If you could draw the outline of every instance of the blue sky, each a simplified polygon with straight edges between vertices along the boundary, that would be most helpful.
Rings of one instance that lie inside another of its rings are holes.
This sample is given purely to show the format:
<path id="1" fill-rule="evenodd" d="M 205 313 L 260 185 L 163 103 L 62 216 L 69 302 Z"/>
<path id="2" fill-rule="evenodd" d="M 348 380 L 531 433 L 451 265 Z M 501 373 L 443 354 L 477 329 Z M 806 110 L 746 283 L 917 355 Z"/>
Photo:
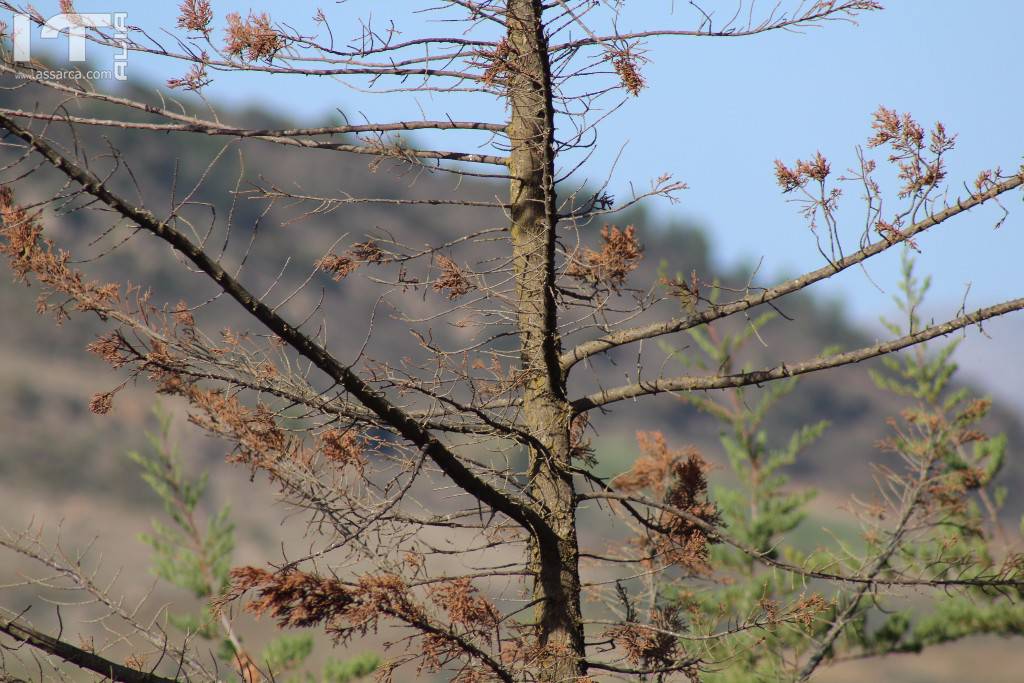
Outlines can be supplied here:
<path id="1" fill-rule="evenodd" d="M 690 184 L 677 206 L 657 199 L 647 205 L 656 215 L 697 221 L 710 231 L 718 255 L 724 263 L 763 261 L 762 272 L 767 280 L 821 265 L 823 261 L 805 224 L 774 183 L 773 160 L 804 158 L 821 149 L 839 173 L 855 161 L 854 148 L 870 135 L 870 115 L 880 104 L 913 114 L 926 126 L 938 119 L 959 136 L 958 148 L 948 161 L 954 188 L 987 167 L 1017 168 L 1024 154 L 1024 94 L 1020 81 L 1020 33 L 1024 24 L 1024 3 L 1008 0 L 972 4 L 956 0 L 893 0 L 885 11 L 862 16 L 859 26 L 837 23 L 799 33 L 777 33 L 749 38 L 671 38 L 648 42 L 647 89 L 604 122 L 600 145 L 583 174 L 601 180 L 621 152 L 609 190 L 620 199 L 665 171 Z M 935 316 L 955 312 L 969 282 L 968 307 L 978 307 L 1019 295 L 1016 277 L 1024 245 L 1020 193 L 1004 199 L 1012 214 L 999 230 L 992 230 L 999 211 L 983 209 L 943 226 L 920 240 L 922 269 L 935 275 Z M 336 108 L 373 119 L 450 115 L 501 120 L 505 113 L 497 101 L 367 95 L 327 79 L 244 77 L 219 77 L 207 94 L 217 101 L 259 102 L 306 121 L 320 120 Z M 852 271 L 818 289 L 843 299 L 853 314 L 866 321 L 886 309 L 898 269 L 896 253 L 871 263 L 868 273 Z M 431 2 L 407 1 L 350 3 L 323 3 L 338 38 L 357 34 L 355 19 L 373 8 L 379 19 L 392 14 L 409 15 L 398 25 L 411 34 L 421 30 L 424 19 L 410 12 Z M 632 0 L 619 26 L 623 31 L 654 26 L 693 28 L 692 14 L 682 0 Z M 270 0 L 213 2 L 218 19 L 230 11 L 263 11 L 302 30 L 312 31 L 317 2 Z M 174 24 L 178 2 L 77 1 L 79 11 L 127 11 L 130 23 L 154 30 Z M 165 79 L 184 69 L 133 57 L 129 76 Z M 848 188 L 849 217 L 860 218 L 858 193 Z M 863 228 L 853 219 L 843 232 L 851 246 Z M 452 138 L 416 137 L 425 144 L 453 148 Z M 40 10 L 57 10 L 55 0 L 36 3 Z M 706 2 L 730 13 L 736 3 Z"/>

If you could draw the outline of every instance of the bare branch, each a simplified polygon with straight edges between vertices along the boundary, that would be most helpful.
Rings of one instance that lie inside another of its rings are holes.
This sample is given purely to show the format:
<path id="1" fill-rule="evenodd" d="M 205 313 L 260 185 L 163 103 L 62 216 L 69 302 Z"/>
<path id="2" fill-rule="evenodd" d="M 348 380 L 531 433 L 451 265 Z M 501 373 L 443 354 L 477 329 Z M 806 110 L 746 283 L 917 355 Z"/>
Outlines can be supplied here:
<path id="1" fill-rule="evenodd" d="M 554 53 L 592 45 L 656 37 L 721 37 L 730 38 L 745 37 L 778 30 L 789 30 L 804 25 L 812 25 L 817 22 L 847 18 L 858 12 L 882 9 L 879 3 L 866 0 L 851 0 L 843 3 L 827 2 L 816 3 L 803 13 L 773 21 L 767 21 L 742 28 L 727 27 L 720 30 L 714 30 L 710 24 L 705 21 L 706 29 L 686 30 L 661 29 L 613 34 L 600 36 L 589 33 L 588 37 L 553 45 L 550 49 Z"/>
<path id="2" fill-rule="evenodd" d="M 710 537 L 718 540 L 740 551 L 754 560 L 767 566 L 808 579 L 819 579 L 839 583 L 847 583 L 863 586 L 867 589 L 886 586 L 908 586 L 942 588 L 960 587 L 1024 587 L 1024 578 L 1018 578 L 1015 568 L 1007 568 L 1008 575 L 1001 573 L 982 577 L 953 579 L 941 578 L 903 578 L 877 579 L 878 569 L 855 575 L 845 575 L 813 569 L 806 569 L 778 559 L 770 553 L 760 551 L 728 535 L 718 527 L 685 510 L 637 495 L 608 492 L 579 493 L 578 500 L 611 500 L 623 503 L 632 503 L 664 511 L 683 519 L 688 523 L 699 528 Z"/>
<path id="3" fill-rule="evenodd" d="M 855 363 L 894 352 L 944 335 L 991 318 L 1024 309 L 1024 298 L 1019 298 L 976 311 L 897 339 L 851 351 L 790 365 L 783 363 L 775 367 L 730 375 L 700 377 L 688 376 L 661 379 L 604 390 L 573 401 L 574 411 L 583 412 L 618 401 L 666 392 L 681 391 L 700 391 L 754 385 Z"/>
<path id="4" fill-rule="evenodd" d="M 269 307 L 254 296 L 205 252 L 172 226 L 159 220 L 149 211 L 132 205 L 110 191 L 97 177 L 60 154 L 48 143 L 21 127 L 6 115 L 0 114 L 0 125 L 22 140 L 68 177 L 81 185 L 83 189 L 128 219 L 167 242 L 190 260 L 251 314 L 335 381 L 340 384 L 360 402 L 424 452 L 459 486 L 470 492 L 482 502 L 507 515 L 528 529 L 543 535 L 547 526 L 535 512 L 510 498 L 473 474 L 451 451 L 412 418 L 342 364 L 308 336 L 293 327 Z"/>
<path id="5" fill-rule="evenodd" d="M 773 301 L 781 297 L 801 290 L 817 282 L 828 278 L 908 240 L 918 234 L 964 212 L 990 201 L 1024 184 L 1024 171 L 984 191 L 972 195 L 966 200 L 959 199 L 952 205 L 910 226 L 898 236 L 888 239 L 881 239 L 854 253 L 826 266 L 766 289 L 752 293 L 734 302 L 715 306 L 688 316 L 629 329 L 620 330 L 595 340 L 585 342 L 564 353 L 561 358 L 561 364 L 564 371 L 584 359 L 623 345 L 696 327 Z"/>
<path id="6" fill-rule="evenodd" d="M 150 672 L 137 671 L 51 637 L 13 620 L 5 623 L 0 620 L 0 631 L 17 640 L 55 656 L 77 666 L 94 672 L 112 680 L 121 681 L 125 683 L 180 683 L 180 681 L 164 678 Z"/>

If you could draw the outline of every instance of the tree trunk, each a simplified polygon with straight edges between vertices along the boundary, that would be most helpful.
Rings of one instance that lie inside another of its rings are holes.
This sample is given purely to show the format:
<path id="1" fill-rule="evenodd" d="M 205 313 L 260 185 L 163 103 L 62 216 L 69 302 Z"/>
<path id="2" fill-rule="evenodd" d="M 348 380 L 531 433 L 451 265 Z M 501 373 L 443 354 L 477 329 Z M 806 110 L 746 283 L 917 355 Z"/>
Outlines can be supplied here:
<path id="1" fill-rule="evenodd" d="M 553 534 L 536 534 L 532 546 L 532 565 L 537 574 L 533 593 L 537 601 L 537 637 L 545 655 L 538 677 L 541 681 L 574 681 L 585 674 L 575 514 L 575 495 L 570 466 L 570 426 L 571 414 L 559 365 L 560 343 L 557 333 L 557 310 L 554 296 L 556 205 L 554 185 L 553 108 L 549 60 L 541 19 L 542 7 L 538 0 L 510 0 L 507 7 L 507 24 L 510 47 L 508 92 L 511 114 L 509 126 L 511 229 L 516 280 L 522 369 L 526 372 L 523 413 L 527 428 L 536 441 L 530 447 L 530 490 Z"/>

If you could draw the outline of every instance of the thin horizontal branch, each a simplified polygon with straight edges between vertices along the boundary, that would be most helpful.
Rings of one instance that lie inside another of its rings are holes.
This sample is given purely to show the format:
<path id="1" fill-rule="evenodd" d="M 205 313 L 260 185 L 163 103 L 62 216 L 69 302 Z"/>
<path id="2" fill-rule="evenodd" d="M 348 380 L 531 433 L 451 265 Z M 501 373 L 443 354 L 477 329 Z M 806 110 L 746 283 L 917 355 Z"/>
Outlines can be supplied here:
<path id="1" fill-rule="evenodd" d="M 5 623 L 0 621 L 0 631 L 21 642 L 46 652 L 78 667 L 92 671 L 112 681 L 123 683 L 178 683 L 180 682 L 150 673 L 135 670 L 59 640 L 12 620 Z"/>
<path id="2" fill-rule="evenodd" d="M 270 394 L 294 403 L 316 409 L 324 413 L 354 420 L 358 420 L 382 429 L 390 428 L 375 413 L 364 407 L 334 396 L 329 397 L 313 391 L 303 392 L 285 386 L 263 377 L 248 378 L 236 373 L 190 368 L 139 357 L 139 361 L 149 366 L 180 374 L 198 380 L 209 380 L 226 383 L 233 386 Z M 516 435 L 516 430 L 510 425 L 496 424 L 492 417 L 487 423 L 444 421 L 446 415 L 428 411 L 407 411 L 408 415 L 430 430 L 462 434 L 493 435 Z M 114 311 L 105 311 L 106 315 L 138 330 L 148 333 L 143 326 Z"/>
<path id="3" fill-rule="evenodd" d="M 166 124 L 83 117 L 60 114 L 47 114 L 22 110 L 0 108 L 0 113 L 17 118 L 26 118 L 49 121 L 64 121 L 76 124 L 167 132 L 192 132 L 239 137 L 293 137 L 378 132 L 394 132 L 430 129 L 439 130 L 478 130 L 494 132 L 505 132 L 507 125 L 466 121 L 408 121 L 302 128 L 270 129 L 251 129 L 220 124 L 202 124 L 198 123 Z"/>
<path id="4" fill-rule="evenodd" d="M 352 144 L 293 137 L 285 135 L 241 135 L 247 129 L 228 126 L 123 97 L 73 88 L 55 80 L 39 80 L 34 83 L 68 94 L 76 98 L 86 98 L 121 106 L 155 115 L 181 123 L 182 127 L 167 127 L 166 131 L 192 132 L 216 135 L 246 137 L 289 146 L 321 149 L 374 156 L 396 158 L 404 157 L 507 166 L 506 158 L 500 156 L 441 150 L 423 150 L 386 144 Z M 81 116 L 83 125 L 100 125 L 153 130 L 162 130 L 158 125 L 141 122 L 120 122 L 116 120 L 107 120 L 93 119 L 91 124 L 87 118 Z M 0 72 L 23 76 L 33 72 L 16 68 L 0 60 Z M 54 115 L 53 120 L 61 120 L 74 123 L 74 117 Z M 9 116 L 22 116 L 28 112 L 19 111 L 15 113 L 3 110 Z M 31 118 L 46 118 L 34 114 Z M 381 124 L 387 126 L 401 124 Z"/>
<path id="5" fill-rule="evenodd" d="M 327 48 L 318 45 L 317 48 L 327 53 L 341 57 L 363 57 L 373 54 L 399 51 L 407 48 L 434 44 L 447 45 L 455 45 L 466 47 L 494 48 L 499 44 L 494 41 L 485 41 L 456 37 L 425 37 L 394 43 L 389 42 L 376 47 L 363 47 L 358 50 L 351 50 L 347 51 Z"/>
<path id="6" fill-rule="evenodd" d="M 623 345 L 696 327 L 768 303 L 781 297 L 801 290 L 819 281 L 824 280 L 910 239 L 916 235 L 955 216 L 994 199 L 1003 194 L 1024 185 L 1024 169 L 1018 174 L 982 192 L 972 195 L 966 200 L 957 199 L 955 203 L 943 210 L 933 214 L 902 231 L 900 236 L 877 241 L 850 255 L 820 268 L 761 291 L 750 294 L 731 303 L 714 306 L 689 316 L 618 331 L 597 339 L 582 343 L 563 354 L 560 359 L 563 371 L 567 371 L 581 360 Z"/>
<path id="7" fill-rule="evenodd" d="M 694 657 L 688 657 L 668 666 L 658 667 L 639 668 L 618 666 L 610 663 L 587 660 L 585 664 L 588 669 L 594 669 L 612 672 L 617 674 L 621 674 L 637 676 L 647 675 L 668 674 L 679 672 L 697 665 L 701 663 L 701 659 Z"/>
<path id="8" fill-rule="evenodd" d="M 753 385 L 856 363 L 903 349 L 955 331 L 997 316 L 1024 309 L 1024 298 L 1018 298 L 973 312 L 900 338 L 847 352 L 790 365 L 784 363 L 770 368 L 728 375 L 708 376 L 684 376 L 637 383 L 600 391 L 574 401 L 573 406 L 578 413 L 618 401 L 666 392 L 679 391 L 694 391 L 729 388 Z"/>
<path id="9" fill-rule="evenodd" d="M 751 621 L 739 624 L 723 630 L 703 635 L 679 632 L 649 624 L 633 621 L 617 621 L 597 619 L 589 619 L 585 623 L 604 626 L 624 626 L 644 629 L 653 633 L 658 633 L 671 636 L 678 639 L 698 642 L 720 640 L 732 635 L 776 624 L 771 619 L 763 618 L 755 618 Z"/>
<path id="10" fill-rule="evenodd" d="M 470 657 L 478 660 L 493 672 L 496 677 L 505 683 L 515 683 L 515 679 L 503 665 L 500 661 L 489 654 L 468 638 L 456 632 L 452 629 L 438 626 L 421 616 L 412 616 L 402 611 L 382 608 L 382 611 L 399 620 L 429 635 L 452 642 L 457 647 Z"/>
<path id="11" fill-rule="evenodd" d="M 607 492 L 592 492 L 577 495 L 577 500 L 611 500 L 637 504 L 664 511 L 677 516 L 700 529 L 711 538 L 716 539 L 740 551 L 762 564 L 806 578 L 869 586 L 911 586 L 940 588 L 953 587 L 1024 587 L 1024 578 L 1007 578 L 1001 574 L 988 577 L 953 579 L 940 578 L 912 579 L 907 578 L 889 579 L 880 579 L 870 573 L 866 576 L 850 576 L 803 568 L 775 558 L 726 534 L 718 527 L 685 510 L 639 496 Z"/>
<path id="12" fill-rule="evenodd" d="M 292 66 L 281 67 L 242 61 L 211 60 L 204 62 L 198 59 L 192 59 L 193 63 L 204 63 L 212 70 L 228 72 L 256 72 L 277 75 L 285 75 L 313 77 L 365 76 L 375 78 L 390 76 L 404 79 L 411 77 L 434 78 L 447 78 L 463 81 L 482 82 L 481 76 L 469 72 L 421 67 L 404 68 L 398 67 L 363 67 L 359 66 L 315 69 Z M 175 55 L 154 51 L 150 53 L 160 57 L 175 57 Z"/>
<path id="13" fill-rule="evenodd" d="M 13 119 L 0 113 L 0 125 L 22 140 L 55 167 L 93 196 L 127 219 L 165 241 L 205 273 L 255 318 L 347 391 L 358 401 L 421 450 L 458 486 L 484 504 L 506 515 L 527 529 L 543 537 L 554 534 L 542 517 L 529 507 L 515 500 L 478 477 L 441 442 L 417 421 L 391 402 L 307 335 L 292 326 L 272 309 L 252 294 L 205 251 L 168 223 L 159 220 L 149 211 L 133 205 L 114 193 L 95 175 L 59 153 L 47 142 L 19 126 Z"/>
<path id="14" fill-rule="evenodd" d="M 499 43 L 456 36 L 437 36 L 416 38 L 392 43 L 390 34 L 380 44 L 364 45 L 350 49 L 338 49 L 317 43 L 308 37 L 286 32 L 281 35 L 287 42 L 304 45 L 319 53 L 342 59 L 337 60 L 289 55 L 289 59 L 324 61 L 331 63 L 341 62 L 381 67 L 400 65 L 400 61 L 393 59 L 388 62 L 371 63 L 355 61 L 372 54 L 393 53 L 413 47 L 426 47 L 426 54 L 418 59 L 434 61 L 450 60 L 462 53 L 434 53 L 428 47 L 435 45 L 450 45 L 462 48 L 493 48 Z M 201 56 L 192 52 L 174 52 L 162 47 L 149 47 L 132 40 L 126 45 L 129 51 L 145 53 L 193 63 L 207 63 L 230 67 L 237 63 L 210 59 L 209 54 L 204 61 Z M 121 42 L 98 31 L 86 33 L 86 38 L 96 44 L 120 48 Z M 16 3 L 0 0 L 0 7 L 16 13 L 24 11 Z M 39 17 L 29 13 L 29 18 L 39 26 L 43 24 Z M 282 27 L 279 23 L 275 28 L 281 32 Z M 140 29 L 135 32 L 144 34 Z"/>
<path id="15" fill-rule="evenodd" d="M 358 204 L 379 204 L 397 206 L 417 206 L 421 205 L 438 206 L 456 206 L 501 209 L 507 209 L 509 204 L 496 201 L 488 201 L 432 198 L 415 199 L 368 197 L 334 197 L 307 195 L 287 191 L 276 187 L 261 187 L 245 193 L 263 199 L 285 199 L 319 203 L 320 206 L 312 212 L 317 213 L 332 210 L 343 205 Z"/>
<path id="16" fill-rule="evenodd" d="M 827 21 L 850 20 L 850 15 L 860 11 L 867 11 L 880 8 L 876 3 L 863 0 L 852 0 L 840 4 L 818 3 L 804 14 L 785 19 L 748 26 L 744 28 L 724 28 L 720 30 L 705 29 L 687 30 L 659 29 L 600 36 L 588 31 L 587 37 L 550 46 L 551 53 L 594 45 L 614 45 L 624 42 L 656 37 L 722 37 L 727 38 L 746 37 L 772 31 L 792 29 L 797 26 Z"/>
<path id="17" fill-rule="evenodd" d="M 280 66 L 269 61 L 252 61 L 239 58 L 211 58 L 209 53 L 175 52 L 163 48 L 146 46 L 136 41 L 116 38 L 95 31 L 85 34 L 86 40 L 99 45 L 197 65 L 215 72 L 250 72 L 280 76 L 324 77 L 335 78 L 350 76 L 363 76 L 373 79 L 392 77 L 403 79 L 415 77 L 477 82 L 483 82 L 482 74 L 466 71 L 432 68 L 428 64 L 438 61 L 453 63 L 461 56 L 461 52 L 433 55 L 426 55 L 405 59 L 396 59 L 390 62 L 367 62 L 350 58 L 342 59 L 311 55 L 298 52 L 277 60 Z M 41 27 L 45 22 L 30 13 L 30 18 Z M 299 66 L 313 63 L 333 65 L 328 67 Z M 0 9 L 13 9 L 9 3 L 2 2 Z"/>

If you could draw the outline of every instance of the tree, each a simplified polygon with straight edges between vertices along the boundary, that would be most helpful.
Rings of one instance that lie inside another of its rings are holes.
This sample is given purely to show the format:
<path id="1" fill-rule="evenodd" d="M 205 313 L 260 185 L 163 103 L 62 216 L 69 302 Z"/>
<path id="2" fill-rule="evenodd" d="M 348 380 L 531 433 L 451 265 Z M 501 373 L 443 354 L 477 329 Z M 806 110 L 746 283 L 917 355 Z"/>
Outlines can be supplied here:
<path id="1" fill-rule="evenodd" d="M 948 352 L 903 357 L 898 352 L 1024 307 L 1018 298 L 926 326 L 916 314 L 920 291 L 907 264 L 905 302 L 910 326 L 883 343 L 756 367 L 740 353 L 744 344 L 783 299 L 876 256 L 1021 186 L 1024 172 L 983 171 L 963 198 L 947 199 L 945 159 L 955 140 L 940 124 L 927 132 L 910 115 L 879 108 L 859 169 L 837 180 L 823 155 L 776 167 L 777 180 L 821 238 L 824 266 L 769 287 L 709 280 L 707 273 L 681 273 L 631 288 L 643 248 L 635 228 L 601 224 L 647 197 L 672 197 L 685 186 L 665 176 L 648 190 L 618 205 L 603 189 L 573 189 L 560 159 L 591 146 L 608 100 L 642 95 L 646 41 L 690 36 L 735 37 L 813 26 L 880 9 L 876 2 L 834 0 L 765 11 L 751 5 L 723 26 L 699 8 L 695 28 L 618 33 L 615 4 L 562 0 L 438 0 L 421 8 L 457 22 L 448 35 L 408 37 L 390 24 L 364 22 L 351 45 L 335 39 L 343 28 L 318 10 L 319 35 L 308 35 L 260 12 L 227 15 L 223 40 L 216 34 L 210 2 L 184 1 L 173 48 L 139 30 L 88 29 L 88 40 L 183 65 L 169 88 L 198 93 L 222 72 L 332 78 L 379 91 L 505 98 L 507 123 L 468 120 L 442 109 L 436 119 L 288 129 L 225 123 L 193 98 L 173 104 L 40 77 L 17 83 L 41 91 L 36 109 L 0 109 L 7 146 L 18 154 L 4 170 L 2 248 L 17 278 L 40 284 L 39 309 L 63 318 L 90 311 L 113 327 L 88 348 L 127 375 L 118 388 L 94 396 L 93 411 L 108 413 L 121 386 L 141 377 L 188 403 L 193 423 L 233 443 L 231 459 L 271 478 L 286 501 L 307 512 L 322 541 L 306 555 L 263 567 L 237 567 L 214 609 L 226 615 L 237 600 L 286 627 L 318 626 L 342 643 L 392 623 L 411 635 L 395 643 L 385 674 L 406 663 L 466 680 L 586 681 L 599 678 L 745 680 L 751 674 L 807 680 L 825 660 L 913 650 L 973 633 L 1019 633 L 1024 617 L 1011 601 L 1023 583 L 1021 562 L 1001 528 L 994 480 L 1004 447 L 975 428 L 988 406 L 950 389 Z M 864 547 L 802 552 L 782 540 L 798 524 L 806 496 L 787 491 L 779 470 L 822 433 L 823 425 L 806 426 L 782 450 L 771 450 L 759 425 L 767 410 L 794 388 L 794 378 L 879 357 L 893 358 L 881 384 L 917 401 L 888 445 L 899 461 L 885 470 L 882 502 L 865 510 Z M 373 324 L 358 359 L 341 359 L 330 350 L 330 307 L 300 311 L 267 274 L 247 272 L 224 251 L 242 197 L 302 216 L 367 202 L 400 210 L 409 205 L 455 205 L 505 223 L 500 227 L 460 227 L 447 243 L 416 246 L 382 232 L 355 236 L 307 266 L 332 276 L 334 296 L 360 277 L 376 285 L 417 343 L 393 359 L 372 357 Z M 505 198 L 333 195 L 297 191 L 266 168 L 228 198 L 202 195 L 207 168 L 171 171 L 171 208 L 157 209 L 152 188 L 133 187 L 131 150 L 79 144 L 79 131 L 96 128 L 136 135 L 196 135 L 225 140 L 210 166 L 232 149 L 260 143 L 315 154 L 330 151 L 371 156 L 371 168 L 507 182 Z M 706 460 L 693 449 L 672 449 L 659 434 L 639 435 L 640 458 L 617 478 L 598 476 L 587 431 L 621 400 L 692 401 L 728 426 L 723 444 L 748 499 L 709 493 Z M 136 234 L 168 244 L 182 265 L 210 279 L 216 294 L 189 302 L 141 276 L 143 287 L 93 281 L 42 227 L 89 215 L 104 255 L 129 248 Z M 124 680 L 158 680 L 139 665 L 120 665 L 43 634 L 15 619 L 1 626 L 6 634 L 82 667 Z M 868 219 L 859 249 L 845 254 L 839 236 L 842 183 L 861 186 Z M 422 149 L 399 134 L 424 129 L 488 135 L 486 153 Z M 921 618 L 901 611 L 880 625 L 888 594 L 932 588 L 938 611 Z M 217 677 L 189 648 L 150 638 L 176 660 L 165 677 L 211 681 Z M 627 348 L 637 363 L 628 383 L 610 387 L 581 371 Z M 616 549 L 581 532 L 580 515 L 597 509 L 633 535 Z M 259 329 L 213 333 L 230 298 Z M 654 357 L 648 339 L 694 373 L 645 372 Z M 876 177 L 876 147 L 899 176 L 891 192 Z M 6 56 L 0 67 L 12 79 L 45 68 Z M 686 332 L 700 352 L 667 346 Z M 0 2 L 42 24 L 39 12 Z M 961 610 L 961 619 L 943 623 L 941 610 Z"/>

